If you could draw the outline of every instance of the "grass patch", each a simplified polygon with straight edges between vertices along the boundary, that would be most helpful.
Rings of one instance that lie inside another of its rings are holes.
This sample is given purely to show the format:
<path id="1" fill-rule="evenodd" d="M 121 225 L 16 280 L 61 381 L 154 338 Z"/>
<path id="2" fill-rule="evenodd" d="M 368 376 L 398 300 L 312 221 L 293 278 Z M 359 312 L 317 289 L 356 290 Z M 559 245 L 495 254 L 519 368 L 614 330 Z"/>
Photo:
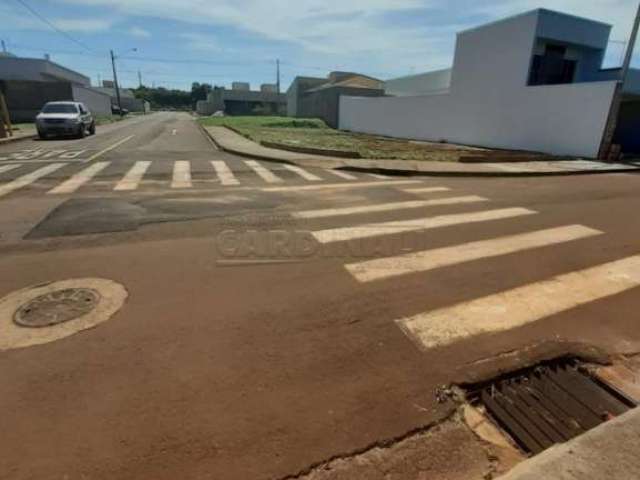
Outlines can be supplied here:
<path id="1" fill-rule="evenodd" d="M 14 130 L 32 130 L 36 128 L 35 123 L 31 122 L 33 123 L 24 123 L 12 124 L 13 131 Z"/>
<path id="2" fill-rule="evenodd" d="M 254 141 L 259 142 L 263 141 L 274 142 L 293 146 L 352 152 L 358 152 L 363 158 L 442 161 L 457 161 L 462 154 L 469 154 L 469 150 L 462 147 L 458 148 L 447 145 L 410 142 L 406 140 L 386 138 L 363 134 L 344 132 L 330 128 L 320 119 L 297 119 L 285 117 L 240 117 L 205 117 L 198 120 L 205 126 L 229 126 Z"/>

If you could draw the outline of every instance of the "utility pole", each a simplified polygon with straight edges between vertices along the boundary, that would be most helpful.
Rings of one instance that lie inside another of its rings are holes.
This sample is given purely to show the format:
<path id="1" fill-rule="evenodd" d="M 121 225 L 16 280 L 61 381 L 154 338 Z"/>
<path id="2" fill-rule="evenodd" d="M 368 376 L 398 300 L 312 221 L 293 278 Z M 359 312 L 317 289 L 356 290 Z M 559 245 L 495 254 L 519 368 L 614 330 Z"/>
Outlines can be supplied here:
<path id="1" fill-rule="evenodd" d="M 640 26 L 640 5 L 639 3 L 634 24 L 629 42 L 627 48 L 625 59 L 622 67 L 621 82 L 624 85 L 627 79 L 631 63 L 636 42 L 637 42 L 638 33 Z"/>
<path id="2" fill-rule="evenodd" d="M 613 145 L 613 141 L 617 125 L 623 98 L 624 90 L 624 86 L 627 80 L 631 62 L 640 27 L 640 3 L 639 3 L 631 35 L 627 47 L 626 52 L 619 79 L 615 89 L 612 104 L 604 133 L 598 158 L 601 160 L 609 160 L 611 155 L 611 150 Z"/>
<path id="3" fill-rule="evenodd" d="M 279 59 L 276 59 L 276 65 L 277 69 L 276 76 L 277 77 L 276 88 L 278 95 L 280 92 L 280 63 Z"/>
<path id="4" fill-rule="evenodd" d="M 142 87 L 142 79 L 141 72 L 142 71 L 138 70 L 138 77 L 139 83 L 139 87 Z"/>
<path id="5" fill-rule="evenodd" d="M 114 50 L 110 50 L 110 54 L 111 58 L 113 72 L 114 86 L 116 91 L 116 95 L 119 111 L 120 118 L 121 117 L 123 117 L 119 87 L 117 77 L 115 63 L 115 57 L 113 51 Z"/>

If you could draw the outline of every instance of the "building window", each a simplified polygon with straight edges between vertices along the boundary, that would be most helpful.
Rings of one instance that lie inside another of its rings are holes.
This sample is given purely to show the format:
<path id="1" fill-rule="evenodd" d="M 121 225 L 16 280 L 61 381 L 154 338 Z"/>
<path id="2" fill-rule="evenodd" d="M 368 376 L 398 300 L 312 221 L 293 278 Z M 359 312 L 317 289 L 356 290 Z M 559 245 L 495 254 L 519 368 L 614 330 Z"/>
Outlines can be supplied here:
<path id="1" fill-rule="evenodd" d="M 559 45 L 547 44 L 543 55 L 534 55 L 529 80 L 529 85 L 547 85 L 566 84 L 573 83 L 577 65 L 577 61 L 565 59 L 567 51 L 565 46 Z"/>

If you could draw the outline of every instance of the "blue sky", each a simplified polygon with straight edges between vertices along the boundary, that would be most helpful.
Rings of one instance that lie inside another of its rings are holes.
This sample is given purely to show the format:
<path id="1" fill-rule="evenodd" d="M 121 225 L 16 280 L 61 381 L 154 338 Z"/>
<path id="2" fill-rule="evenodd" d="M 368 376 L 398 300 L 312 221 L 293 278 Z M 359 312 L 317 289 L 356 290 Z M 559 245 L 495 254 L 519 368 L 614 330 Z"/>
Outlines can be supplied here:
<path id="1" fill-rule="evenodd" d="M 0 38 L 5 40 L 9 51 L 20 56 L 40 57 L 47 52 L 54 61 L 90 76 L 93 82 L 111 78 L 109 49 L 121 54 L 118 65 L 123 86 L 136 86 L 140 69 L 144 84 L 189 89 L 193 80 L 227 86 L 234 80 L 251 82 L 252 86 L 275 82 L 275 58 L 281 59 L 282 86 L 284 90 L 296 75 L 324 76 L 331 70 L 357 71 L 381 78 L 386 78 L 451 66 L 456 31 L 539 7 L 550 8 L 614 24 L 606 66 L 615 66 L 619 63 L 637 6 L 637 0 L 447 0 L 99 0 L 24 0 L 29 6 L 80 43 L 75 43 L 33 15 L 17 0 L 0 0 Z M 634 64 L 640 64 L 636 54 Z"/>

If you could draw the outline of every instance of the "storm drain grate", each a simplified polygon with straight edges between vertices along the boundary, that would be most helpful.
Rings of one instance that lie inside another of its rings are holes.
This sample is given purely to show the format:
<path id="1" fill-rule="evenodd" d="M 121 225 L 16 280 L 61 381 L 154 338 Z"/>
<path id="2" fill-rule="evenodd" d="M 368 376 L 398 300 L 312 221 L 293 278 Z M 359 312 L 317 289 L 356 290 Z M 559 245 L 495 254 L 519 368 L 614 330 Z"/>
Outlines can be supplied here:
<path id="1" fill-rule="evenodd" d="M 636 403 L 620 392 L 591 377 L 588 372 L 575 361 L 568 360 L 544 364 L 476 388 L 470 394 L 472 401 L 482 404 L 492 419 L 511 435 L 515 442 L 528 453 L 537 454 L 557 443 L 562 443 L 583 433 L 635 407 Z"/>

